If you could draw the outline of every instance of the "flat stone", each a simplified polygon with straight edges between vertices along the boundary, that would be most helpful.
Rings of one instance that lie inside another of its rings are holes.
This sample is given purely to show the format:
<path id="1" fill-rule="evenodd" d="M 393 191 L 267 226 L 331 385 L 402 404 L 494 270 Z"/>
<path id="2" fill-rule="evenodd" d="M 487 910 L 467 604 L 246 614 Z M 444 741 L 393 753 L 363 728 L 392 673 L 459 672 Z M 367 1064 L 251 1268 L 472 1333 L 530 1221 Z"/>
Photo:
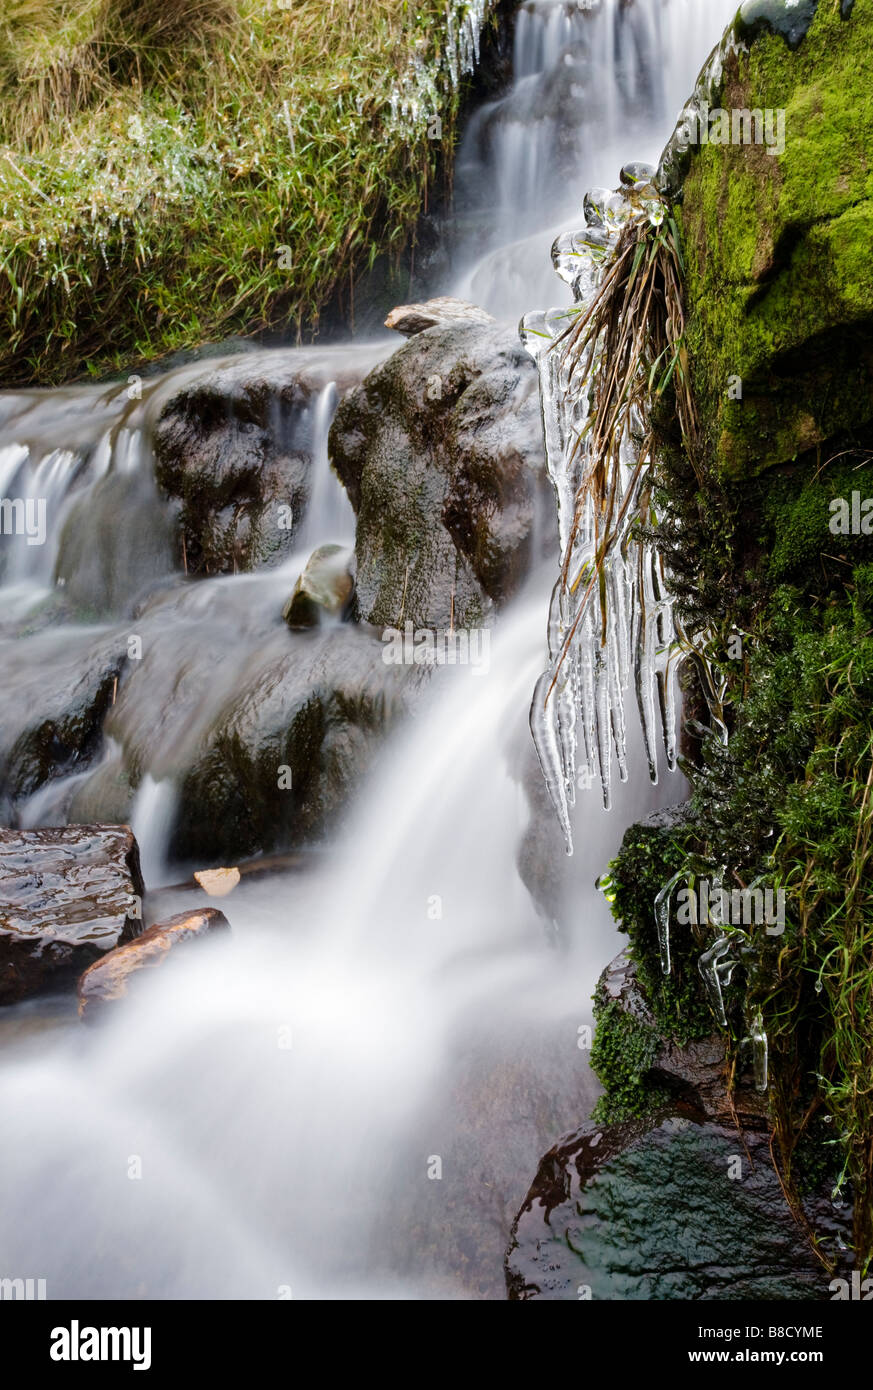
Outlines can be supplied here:
<path id="1" fill-rule="evenodd" d="M 141 930 L 140 906 L 144 891 L 137 845 L 131 830 L 125 826 L 92 825 L 30 830 L 0 829 L 0 1004 L 10 1004 L 60 983 L 66 975 L 79 974 L 85 967 L 121 943 L 132 941 Z"/>
<path id="2" fill-rule="evenodd" d="M 221 929 L 229 930 L 229 922 L 219 909 L 208 908 L 178 914 L 147 929 L 137 939 L 118 947 L 96 962 L 85 971 L 78 983 L 79 1017 L 90 1022 L 110 1006 L 127 997 L 132 982 L 141 971 L 161 967 L 179 945 Z"/>

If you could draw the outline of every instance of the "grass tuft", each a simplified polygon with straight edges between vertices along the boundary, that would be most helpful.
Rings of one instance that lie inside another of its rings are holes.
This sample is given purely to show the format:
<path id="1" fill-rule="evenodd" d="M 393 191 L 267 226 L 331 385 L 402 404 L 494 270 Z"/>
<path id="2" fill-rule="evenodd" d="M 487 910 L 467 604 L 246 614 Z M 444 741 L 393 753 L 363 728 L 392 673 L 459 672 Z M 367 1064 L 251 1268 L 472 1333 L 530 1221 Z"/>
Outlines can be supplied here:
<path id="1" fill-rule="evenodd" d="M 0 379 L 4 384 L 53 383 L 89 374 L 102 375 L 235 333 L 300 335 L 316 331 L 325 306 L 383 253 L 400 254 L 421 211 L 423 194 L 453 136 L 458 97 L 443 68 L 444 4 L 423 0 L 414 10 L 403 0 L 15 0 L 0 19 L 0 350 Z M 441 109 L 404 122 L 392 115 L 391 95 L 415 62 L 437 76 L 433 88 Z M 441 115 L 442 139 L 428 138 L 428 117 Z"/>

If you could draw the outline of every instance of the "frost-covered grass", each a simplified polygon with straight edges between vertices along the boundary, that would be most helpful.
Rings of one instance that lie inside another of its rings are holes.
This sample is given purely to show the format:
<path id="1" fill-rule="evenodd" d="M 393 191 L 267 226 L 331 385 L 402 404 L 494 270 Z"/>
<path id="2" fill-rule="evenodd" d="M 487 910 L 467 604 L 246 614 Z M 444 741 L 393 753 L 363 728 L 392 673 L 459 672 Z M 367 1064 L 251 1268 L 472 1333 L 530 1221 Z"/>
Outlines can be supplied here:
<path id="1" fill-rule="evenodd" d="M 312 330 L 327 302 L 382 252 L 398 252 L 407 240 L 440 157 L 441 141 L 428 136 L 429 119 L 439 107 L 443 144 L 451 139 L 458 98 L 448 75 L 445 0 L 216 0 L 11 0 L 0 18 L 0 379 L 8 384 L 101 374 L 233 333 Z M 411 118 L 394 119 L 390 99 L 403 86 L 425 92 Z M 424 79 L 408 83 L 415 66 Z"/>

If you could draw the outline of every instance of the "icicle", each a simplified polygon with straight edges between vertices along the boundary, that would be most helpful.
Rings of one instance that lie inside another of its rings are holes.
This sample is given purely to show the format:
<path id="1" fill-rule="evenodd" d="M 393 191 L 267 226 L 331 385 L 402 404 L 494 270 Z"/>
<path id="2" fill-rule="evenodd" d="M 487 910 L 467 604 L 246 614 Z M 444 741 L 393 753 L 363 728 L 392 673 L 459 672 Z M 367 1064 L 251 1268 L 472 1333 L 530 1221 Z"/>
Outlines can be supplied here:
<path id="1" fill-rule="evenodd" d="M 757 1010 L 753 1015 L 750 1026 L 750 1038 L 756 1089 L 760 1092 L 766 1092 L 768 1085 L 768 1042 L 767 1035 L 764 1029 L 761 1011 Z"/>
<path id="2" fill-rule="evenodd" d="M 677 883 L 687 878 L 684 870 L 675 874 L 660 890 L 655 899 L 654 912 L 663 974 L 668 976 L 671 972 L 670 911 L 670 901 L 672 892 Z"/>
<path id="3" fill-rule="evenodd" d="M 729 984 L 736 964 L 735 960 L 726 957 L 731 947 L 731 938 L 722 934 L 711 947 L 700 955 L 698 962 L 698 967 L 707 989 L 713 1009 L 720 1024 L 726 1028 L 727 1022 L 722 989 Z"/>
<path id="4" fill-rule="evenodd" d="M 572 854 L 572 836 L 566 787 L 566 777 L 564 759 L 564 749 L 555 727 L 556 703 L 552 700 L 546 703 L 546 695 L 552 678 L 551 671 L 547 670 L 540 677 L 536 686 L 530 714 L 530 727 L 545 782 L 564 835 L 568 854 Z"/>
<path id="5" fill-rule="evenodd" d="M 657 743 L 659 730 L 669 768 L 676 764 L 676 741 L 672 659 L 675 647 L 673 606 L 655 553 L 630 541 L 646 482 L 637 440 L 645 434 L 644 423 L 636 413 L 618 443 L 619 458 L 613 514 L 622 520 L 604 555 L 591 497 L 576 501 L 590 461 L 587 429 L 592 404 L 580 384 L 596 367 L 600 344 L 588 345 L 578 363 L 557 344 L 573 320 L 573 311 L 554 309 L 526 314 L 520 326 L 521 341 L 536 362 L 539 371 L 547 469 L 556 494 L 559 542 L 567 580 L 553 599 L 549 628 L 549 678 L 541 683 L 555 709 L 547 721 L 535 707 L 531 718 L 549 784 L 563 825 L 575 791 L 576 743 L 584 750 L 586 770 L 599 776 L 604 805 L 610 805 L 613 754 L 622 780 L 627 778 L 625 692 L 633 680 L 651 779 L 658 781 Z M 629 165 L 624 168 L 622 190 L 592 189 L 584 196 L 584 226 L 557 236 L 551 254 L 558 276 L 573 288 L 576 314 L 589 305 L 609 268 L 609 255 L 628 221 L 646 217 L 645 198 L 657 200 L 648 166 Z"/>

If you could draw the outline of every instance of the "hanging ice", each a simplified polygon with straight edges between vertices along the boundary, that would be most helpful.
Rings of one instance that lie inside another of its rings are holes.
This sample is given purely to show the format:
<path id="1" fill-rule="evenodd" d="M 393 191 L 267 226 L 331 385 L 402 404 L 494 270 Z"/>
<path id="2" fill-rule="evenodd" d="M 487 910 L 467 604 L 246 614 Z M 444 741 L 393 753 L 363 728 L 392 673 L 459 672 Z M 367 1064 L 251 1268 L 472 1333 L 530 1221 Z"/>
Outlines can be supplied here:
<path id="1" fill-rule="evenodd" d="M 654 911 L 661 964 L 664 975 L 669 975 L 671 970 L 670 909 L 672 892 L 675 886 L 686 877 L 684 869 L 675 874 L 661 889 L 655 899 Z"/>
<path id="2" fill-rule="evenodd" d="M 751 1047 L 755 1083 L 756 1089 L 760 1092 L 766 1092 L 768 1085 L 768 1038 L 763 1026 L 762 1014 L 760 1009 L 755 1011 L 749 1025 L 750 1031 L 749 1038 L 745 1040 Z"/>
<path id="3" fill-rule="evenodd" d="M 698 967 L 707 989 L 712 1007 L 721 1026 L 727 1028 L 727 1020 L 723 996 L 723 988 L 729 984 L 737 961 L 729 955 L 732 940 L 726 935 L 721 935 L 699 958 Z"/>
<path id="4" fill-rule="evenodd" d="M 622 781 L 627 777 L 624 696 L 632 679 L 635 688 L 651 778 L 658 781 L 657 743 L 660 730 L 668 767 L 676 765 L 675 712 L 671 661 L 676 637 L 672 602 L 660 557 L 650 548 L 631 543 L 630 533 L 645 488 L 647 459 L 640 459 L 641 420 L 632 420 L 620 440 L 619 475 L 613 514 L 620 519 L 597 575 L 595 560 L 598 533 L 592 498 L 576 502 L 590 463 L 588 437 L 590 402 L 559 340 L 578 314 L 590 304 L 610 266 L 610 257 L 627 222 L 649 218 L 651 201 L 658 201 L 649 165 L 626 165 L 620 190 L 592 189 L 584 196 L 584 225 L 557 237 L 551 252 L 557 274 L 573 289 L 575 308 L 527 313 L 520 326 L 520 337 L 539 369 L 547 469 L 556 494 L 562 574 L 553 596 L 549 620 L 548 667 L 537 686 L 531 711 L 531 726 L 546 782 L 571 853 L 570 809 L 575 799 L 577 754 L 587 773 L 600 781 L 604 805 L 610 806 L 613 752 Z M 595 343 L 581 365 L 594 365 L 589 354 L 600 351 Z"/>

